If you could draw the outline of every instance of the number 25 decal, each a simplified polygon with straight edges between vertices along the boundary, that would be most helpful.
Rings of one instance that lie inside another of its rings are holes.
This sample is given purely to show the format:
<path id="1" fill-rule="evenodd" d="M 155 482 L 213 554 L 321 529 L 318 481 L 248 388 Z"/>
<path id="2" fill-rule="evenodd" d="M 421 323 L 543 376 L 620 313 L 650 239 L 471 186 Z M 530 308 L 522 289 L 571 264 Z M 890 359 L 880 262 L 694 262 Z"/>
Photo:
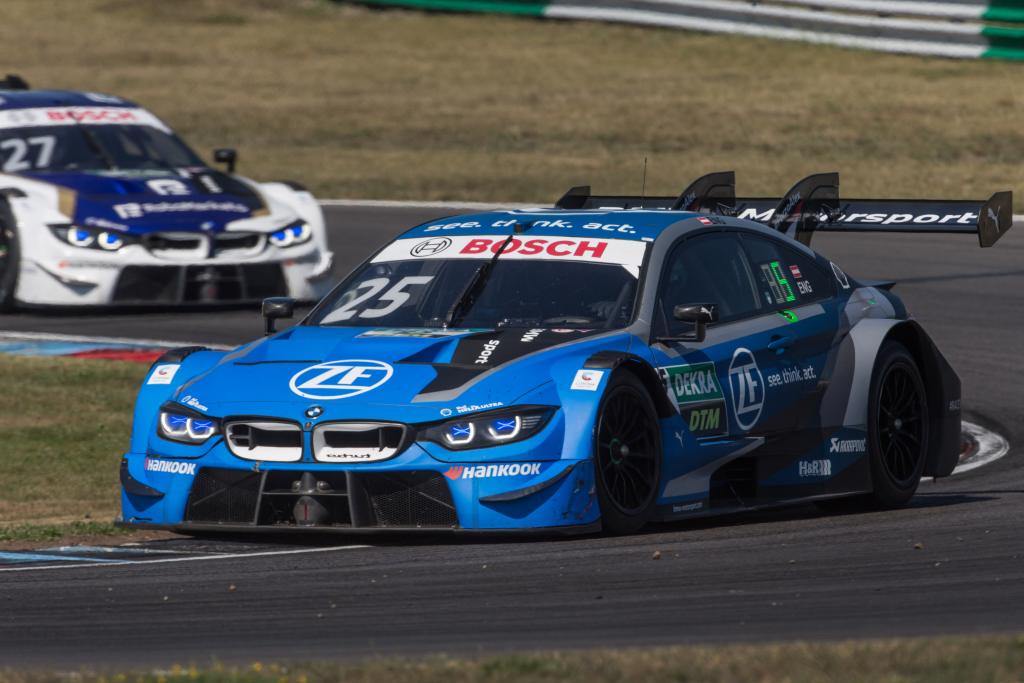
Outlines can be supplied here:
<path id="1" fill-rule="evenodd" d="M 434 276 L 409 276 L 403 278 L 384 293 L 380 294 L 390 283 L 389 278 L 373 278 L 358 284 L 356 290 L 366 290 L 337 310 L 329 317 L 333 320 L 348 320 L 357 316 L 361 318 L 379 318 L 384 317 L 394 312 L 408 301 L 411 295 L 406 289 L 410 287 L 428 284 Z M 366 308 L 357 312 L 359 305 L 372 299 L 379 294 L 379 302 L 388 302 L 386 306 L 374 308 Z"/>

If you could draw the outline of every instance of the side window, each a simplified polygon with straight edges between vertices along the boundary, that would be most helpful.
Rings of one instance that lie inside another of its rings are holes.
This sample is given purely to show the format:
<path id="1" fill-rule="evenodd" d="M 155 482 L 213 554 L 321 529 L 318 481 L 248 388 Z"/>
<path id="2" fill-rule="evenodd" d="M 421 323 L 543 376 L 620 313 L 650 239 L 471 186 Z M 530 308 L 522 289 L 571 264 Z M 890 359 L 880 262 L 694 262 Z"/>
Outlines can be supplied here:
<path id="1" fill-rule="evenodd" d="M 713 303 L 718 304 L 720 321 L 729 321 L 757 314 L 761 308 L 748 265 L 737 235 L 730 233 L 713 233 L 688 239 L 675 246 L 669 256 L 660 282 L 658 303 L 660 324 L 671 336 L 689 332 L 692 325 L 674 320 L 673 313 L 676 304 Z"/>
<path id="2" fill-rule="evenodd" d="M 750 234 L 742 234 L 742 241 L 750 262 L 760 301 L 767 309 L 781 309 L 790 308 L 828 298 L 834 293 L 831 280 L 819 267 L 812 258 L 777 240 Z"/>

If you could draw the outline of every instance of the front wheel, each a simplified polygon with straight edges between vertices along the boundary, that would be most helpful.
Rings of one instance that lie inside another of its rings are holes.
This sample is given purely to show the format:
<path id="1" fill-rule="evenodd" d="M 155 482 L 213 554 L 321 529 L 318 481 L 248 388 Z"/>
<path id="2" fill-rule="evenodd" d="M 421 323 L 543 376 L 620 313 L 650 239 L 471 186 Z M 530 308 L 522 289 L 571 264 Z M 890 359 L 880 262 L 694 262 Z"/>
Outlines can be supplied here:
<path id="1" fill-rule="evenodd" d="M 662 453 L 657 415 L 653 401 L 643 384 L 633 373 L 619 370 L 613 374 L 600 405 L 595 432 L 594 454 L 597 490 L 604 529 L 613 534 L 628 534 L 640 529 L 653 516 L 660 478 Z"/>
<path id="2" fill-rule="evenodd" d="M 14 293 L 16 288 L 19 265 L 19 252 L 17 238 L 17 231 L 10 211 L 4 202 L 0 201 L 0 312 L 11 311 L 14 307 Z"/>

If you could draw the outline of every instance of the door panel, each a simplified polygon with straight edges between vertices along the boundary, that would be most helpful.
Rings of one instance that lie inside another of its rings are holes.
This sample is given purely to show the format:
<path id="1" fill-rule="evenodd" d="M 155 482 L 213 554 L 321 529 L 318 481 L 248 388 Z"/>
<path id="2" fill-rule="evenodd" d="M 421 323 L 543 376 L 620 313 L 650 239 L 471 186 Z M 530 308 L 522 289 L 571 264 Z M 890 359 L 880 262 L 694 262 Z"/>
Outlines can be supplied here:
<path id="1" fill-rule="evenodd" d="M 677 246 L 670 255 L 659 291 L 660 322 L 655 320 L 656 337 L 679 336 L 691 331 L 687 324 L 669 320 L 675 304 L 717 303 L 725 320 L 708 326 L 704 342 L 662 340 L 651 345 L 651 359 L 680 410 L 680 421 L 665 441 L 666 461 L 663 495 L 674 509 L 696 506 L 693 496 L 701 494 L 707 507 L 732 507 L 769 502 L 779 495 L 792 496 L 790 485 L 772 491 L 758 485 L 764 480 L 792 483 L 787 472 L 799 469 L 799 460 L 819 452 L 822 438 L 819 411 L 827 359 L 839 323 L 830 284 L 796 254 L 770 250 L 772 243 L 750 250 L 759 262 L 750 261 L 746 245 L 737 234 L 719 233 L 692 238 Z M 812 477 L 796 483 L 803 495 L 812 495 L 821 481 Z"/>

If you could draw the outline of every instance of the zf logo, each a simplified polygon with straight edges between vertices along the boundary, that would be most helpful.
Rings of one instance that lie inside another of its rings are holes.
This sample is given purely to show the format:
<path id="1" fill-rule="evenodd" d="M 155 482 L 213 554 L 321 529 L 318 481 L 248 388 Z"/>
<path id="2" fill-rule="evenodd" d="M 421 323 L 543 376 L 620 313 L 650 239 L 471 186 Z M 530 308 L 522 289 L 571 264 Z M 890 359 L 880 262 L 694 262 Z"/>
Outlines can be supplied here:
<path id="1" fill-rule="evenodd" d="M 426 257 L 435 255 L 444 251 L 452 244 L 452 240 L 446 237 L 430 239 L 419 243 L 411 249 L 410 254 L 415 257 Z"/>
<path id="2" fill-rule="evenodd" d="M 373 390 L 388 381 L 393 373 L 393 368 L 389 364 L 372 360 L 338 360 L 324 363 L 309 367 L 297 373 L 291 378 L 289 387 L 296 394 L 309 399 L 328 400 L 347 398 Z"/>
<path id="3" fill-rule="evenodd" d="M 729 367 L 728 373 L 735 416 L 739 427 L 744 430 L 749 430 L 756 424 L 762 411 L 765 395 L 764 380 L 753 355 L 747 348 L 738 348 L 735 352 Z"/>

